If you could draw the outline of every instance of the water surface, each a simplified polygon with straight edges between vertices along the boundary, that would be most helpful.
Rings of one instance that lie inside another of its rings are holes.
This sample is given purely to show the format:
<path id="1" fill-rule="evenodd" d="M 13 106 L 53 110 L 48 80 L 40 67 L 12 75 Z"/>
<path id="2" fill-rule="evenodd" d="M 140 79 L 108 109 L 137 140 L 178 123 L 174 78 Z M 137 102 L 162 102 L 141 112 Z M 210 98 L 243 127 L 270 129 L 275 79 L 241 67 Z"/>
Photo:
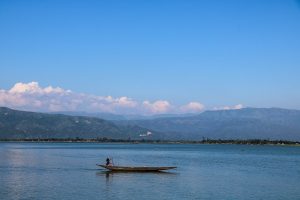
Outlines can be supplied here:
<path id="1" fill-rule="evenodd" d="M 87 199 L 96 199 L 127 200 L 138 199 L 147 200 L 168 199 L 172 200 L 187 199 L 211 199 L 218 200 L 251 199 L 255 200 L 260 199 L 268 200 L 285 199 L 294 200 L 300 200 L 300 147 L 276 146 L 221 145 L 185 144 L 104 144 L 82 143 L 0 143 L 0 199 L 15 199 L 68 199 L 72 200 Z M 176 166 L 179 168 L 168 173 L 109 173 L 97 167 L 95 163 L 104 163 L 107 156 L 113 157 L 114 164 L 136 166 Z"/>

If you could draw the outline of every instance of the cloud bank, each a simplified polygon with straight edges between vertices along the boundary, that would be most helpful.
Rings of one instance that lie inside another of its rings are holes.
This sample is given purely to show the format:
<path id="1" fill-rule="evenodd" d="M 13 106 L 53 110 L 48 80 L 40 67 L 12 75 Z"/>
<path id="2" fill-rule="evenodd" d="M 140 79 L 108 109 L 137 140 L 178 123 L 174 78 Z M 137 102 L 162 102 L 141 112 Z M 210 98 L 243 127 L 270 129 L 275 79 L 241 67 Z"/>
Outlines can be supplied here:
<path id="1" fill-rule="evenodd" d="M 216 107 L 215 106 L 213 110 L 236 110 L 244 108 L 245 107 L 241 104 L 236 104 L 238 105 L 228 106 Z"/>
<path id="2" fill-rule="evenodd" d="M 82 93 L 78 93 L 58 87 L 49 86 L 44 88 L 40 86 L 38 82 L 32 82 L 28 83 L 17 83 L 9 90 L 0 89 L 0 106 L 4 106 L 12 108 L 34 111 L 52 112 L 59 111 L 75 111 L 98 112 L 106 112 L 120 114 L 136 114 L 145 115 L 171 113 L 195 113 L 203 111 L 204 105 L 199 102 L 191 102 L 185 105 L 178 106 L 172 105 L 169 101 L 163 100 L 157 100 L 152 102 L 147 100 L 139 102 L 129 97 L 123 96 L 124 97 L 101 96 Z"/>

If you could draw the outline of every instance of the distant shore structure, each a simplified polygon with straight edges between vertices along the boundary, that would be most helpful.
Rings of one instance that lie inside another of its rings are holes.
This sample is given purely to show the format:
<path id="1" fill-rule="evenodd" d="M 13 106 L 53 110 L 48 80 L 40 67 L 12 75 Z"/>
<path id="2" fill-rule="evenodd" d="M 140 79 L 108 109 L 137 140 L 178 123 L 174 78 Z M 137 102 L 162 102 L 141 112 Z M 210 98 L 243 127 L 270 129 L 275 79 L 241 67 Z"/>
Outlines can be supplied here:
<path id="1" fill-rule="evenodd" d="M 148 131 L 147 132 L 146 134 L 141 134 L 138 136 L 142 137 L 146 137 L 152 135 L 152 132 Z"/>

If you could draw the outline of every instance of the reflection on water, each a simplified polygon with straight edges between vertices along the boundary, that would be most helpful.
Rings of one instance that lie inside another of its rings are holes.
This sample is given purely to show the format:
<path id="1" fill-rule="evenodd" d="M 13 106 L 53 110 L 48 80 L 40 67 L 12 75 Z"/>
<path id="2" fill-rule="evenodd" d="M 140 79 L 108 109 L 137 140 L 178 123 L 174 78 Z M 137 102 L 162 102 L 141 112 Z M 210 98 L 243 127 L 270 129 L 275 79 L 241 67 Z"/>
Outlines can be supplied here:
<path id="1" fill-rule="evenodd" d="M 72 200 L 83 199 L 141 199 L 145 200 L 160 199 L 243 199 L 247 200 L 254 199 L 300 199 L 300 176 L 299 172 L 300 160 L 300 148 L 294 147 L 260 146 L 218 145 L 159 145 L 143 144 L 139 145 L 125 144 L 65 144 L 61 143 L 55 144 L 21 143 L 0 143 L 0 199 L 68 199 Z M 135 166 L 177 166 L 177 169 L 166 172 L 112 172 L 100 169 L 94 164 L 105 161 L 106 156 L 113 157 L 115 164 Z"/>
<path id="2" fill-rule="evenodd" d="M 126 175 L 130 174 L 134 175 L 141 174 L 145 174 L 162 175 L 174 175 L 178 174 L 174 172 L 161 171 L 151 172 L 153 171 L 145 172 L 140 172 L 136 171 L 134 172 L 118 171 L 102 171 L 95 173 L 99 176 L 101 176 L 105 174 L 105 175 L 122 174 L 126 174 Z"/>
<path id="3" fill-rule="evenodd" d="M 105 184 L 105 188 L 99 188 L 105 195 L 112 199 L 118 198 L 118 196 L 124 196 L 131 200 L 130 196 L 139 194 L 140 195 L 146 195 L 152 198 L 155 196 L 153 189 L 158 186 L 155 184 L 163 184 L 163 182 L 177 175 L 177 173 L 169 172 L 126 172 L 108 171 L 102 170 L 96 173 L 98 180 Z"/>
<path id="4" fill-rule="evenodd" d="M 0 186 L 5 194 L 7 194 L 7 199 L 18 199 L 29 198 L 32 193 L 34 193 L 33 188 L 29 189 L 29 191 L 25 191 L 26 186 L 28 182 L 37 183 L 37 178 L 35 174 L 29 174 L 31 175 L 26 177 L 22 174 L 32 168 L 38 169 L 38 165 L 42 160 L 38 154 L 31 157 L 27 157 L 25 152 L 20 149 L 18 149 L 19 145 L 12 145 L 12 148 L 6 149 L 1 149 L 2 159 L 0 167 L 2 168 L 0 173 L 1 177 L 1 184 Z M 10 166 L 8 167 L 5 166 Z"/>
<path id="5" fill-rule="evenodd" d="M 112 180 L 114 176 L 118 177 L 122 177 L 123 174 L 126 178 L 129 178 L 133 176 L 137 177 L 138 176 L 144 176 L 145 174 L 149 175 L 147 174 L 153 175 L 148 177 L 149 178 L 153 178 L 153 176 L 173 176 L 178 174 L 175 172 L 157 171 L 159 172 L 135 172 L 117 171 L 99 171 L 101 172 L 96 172 L 96 175 L 102 178 L 105 177 L 106 179 L 106 181 Z"/>

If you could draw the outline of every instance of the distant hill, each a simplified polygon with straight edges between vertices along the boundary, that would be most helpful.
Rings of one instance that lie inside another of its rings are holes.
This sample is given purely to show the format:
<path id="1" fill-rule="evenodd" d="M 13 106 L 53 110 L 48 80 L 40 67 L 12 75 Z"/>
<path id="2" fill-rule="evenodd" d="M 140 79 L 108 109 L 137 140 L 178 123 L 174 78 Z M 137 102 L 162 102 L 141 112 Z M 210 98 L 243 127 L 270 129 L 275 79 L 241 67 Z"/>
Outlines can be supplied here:
<path id="1" fill-rule="evenodd" d="M 53 112 L 48 114 L 62 114 L 72 116 L 79 116 L 96 117 L 101 119 L 113 121 L 128 120 L 145 120 L 161 118 L 180 117 L 196 116 L 195 115 L 197 114 L 189 114 L 191 113 L 183 114 L 167 114 L 147 115 L 121 115 L 110 113 L 94 112 L 82 112 L 65 111 L 62 111 L 58 112 Z"/>
<path id="2" fill-rule="evenodd" d="M 72 113 L 68 115 L 60 114 L 51 114 L 21 111 L 13 110 L 8 108 L 0 107 L 0 138 L 73 138 L 77 137 L 84 138 L 90 138 L 105 137 L 115 139 L 155 139 L 178 140 L 202 140 L 203 138 L 218 139 L 257 139 L 300 140 L 300 111 L 276 108 L 247 108 L 236 110 L 207 111 L 197 115 L 190 115 L 186 116 L 178 115 L 177 117 L 164 115 L 148 119 L 132 120 L 127 120 L 127 117 L 113 115 L 109 117 L 112 121 L 105 120 L 98 117 L 104 116 L 96 113 L 94 117 L 82 116 L 74 116 L 76 113 Z M 77 113 L 79 115 L 91 115 L 86 113 Z"/>
<path id="3" fill-rule="evenodd" d="M 122 115 L 120 115 L 109 113 L 105 113 L 97 112 L 93 113 L 87 112 L 80 112 L 66 111 L 63 111 L 59 112 L 53 112 L 48 114 L 61 114 L 71 116 L 81 116 L 90 117 L 94 117 L 106 120 L 127 120 L 129 119 Z"/>
<path id="4" fill-rule="evenodd" d="M 203 137 L 215 139 L 250 139 L 254 138 L 263 139 L 275 139 L 300 140 L 300 110 L 292 110 L 276 108 L 243 108 L 245 109 L 233 110 L 207 111 L 195 116 L 188 117 L 172 118 L 162 118 L 150 120 L 137 120 L 118 123 L 125 124 L 134 124 L 146 128 L 162 132 L 164 137 L 171 139 L 202 139 Z"/>
<path id="5" fill-rule="evenodd" d="M 148 129 L 142 128 L 135 125 L 117 125 L 112 122 L 97 118 L 94 117 L 70 116 L 59 114 L 50 114 L 31 112 L 13 110 L 5 107 L 0 107 L 0 138 L 71 138 L 79 137 L 82 138 L 92 138 L 103 137 L 119 139 L 123 139 L 132 138 L 136 139 L 141 137 L 140 135 L 148 133 Z M 148 137 L 150 138 L 155 136 L 155 132 Z"/>

